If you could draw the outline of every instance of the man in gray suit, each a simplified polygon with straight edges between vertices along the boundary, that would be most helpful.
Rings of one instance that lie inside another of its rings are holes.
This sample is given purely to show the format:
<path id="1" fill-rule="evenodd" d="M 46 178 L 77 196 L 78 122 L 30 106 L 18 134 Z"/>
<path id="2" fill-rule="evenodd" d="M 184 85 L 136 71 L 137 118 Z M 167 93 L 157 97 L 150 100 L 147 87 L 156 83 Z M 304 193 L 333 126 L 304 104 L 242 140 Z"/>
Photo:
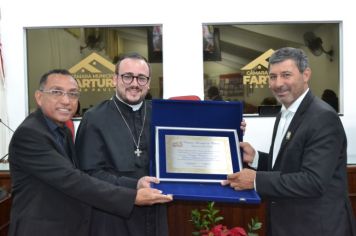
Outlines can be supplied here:
<path id="1" fill-rule="evenodd" d="M 39 109 L 27 117 L 14 133 L 9 148 L 9 158 L 12 183 L 12 204 L 9 235 L 14 236 L 89 236 L 89 222 L 92 206 L 122 217 L 128 217 L 132 212 L 134 205 L 149 205 L 168 202 L 172 200 L 171 196 L 163 195 L 159 190 L 149 188 L 150 182 L 158 182 L 156 178 L 145 176 L 138 180 L 125 177 L 119 178 L 117 186 L 87 175 L 76 168 L 78 161 L 76 157 L 72 139 L 64 123 L 70 119 L 76 110 L 79 96 L 79 89 L 76 81 L 67 70 L 53 70 L 42 76 L 39 90 L 36 91 L 35 96 Z"/>
<path id="2" fill-rule="evenodd" d="M 282 105 L 281 113 L 277 118 L 274 128 L 272 142 L 269 153 L 256 152 L 249 143 L 241 143 L 245 162 L 254 168 L 246 168 L 239 172 L 229 175 L 222 185 L 229 185 L 236 190 L 255 189 L 267 202 L 267 231 L 269 236 L 317 236 L 338 235 L 343 236 L 356 235 L 354 217 L 348 196 L 347 181 L 347 141 L 343 126 L 336 112 L 329 105 L 313 95 L 309 89 L 308 85 L 311 75 L 307 57 L 302 50 L 293 48 L 280 48 L 269 58 L 269 85 L 274 95 Z"/>

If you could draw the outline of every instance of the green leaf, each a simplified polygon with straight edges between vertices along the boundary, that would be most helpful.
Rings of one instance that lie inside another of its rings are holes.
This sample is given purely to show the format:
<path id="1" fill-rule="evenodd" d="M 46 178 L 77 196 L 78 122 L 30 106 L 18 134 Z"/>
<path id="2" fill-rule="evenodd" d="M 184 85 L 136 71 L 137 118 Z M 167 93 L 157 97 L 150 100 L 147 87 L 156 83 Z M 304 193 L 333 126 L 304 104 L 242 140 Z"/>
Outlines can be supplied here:
<path id="1" fill-rule="evenodd" d="M 255 223 L 252 228 L 252 230 L 257 230 L 261 228 L 262 227 L 262 223 L 258 222 L 259 223 Z"/>
<path id="2" fill-rule="evenodd" d="M 219 213 L 219 210 L 213 209 L 212 208 L 211 213 L 213 215 L 217 215 L 215 214 Z"/>
<path id="3" fill-rule="evenodd" d="M 214 206 L 215 202 L 208 202 L 207 208 L 202 209 L 198 210 L 196 209 L 192 210 L 191 215 L 191 219 L 189 220 L 193 223 L 195 230 L 199 230 L 197 231 L 192 233 L 192 235 L 196 236 L 200 236 L 201 235 L 200 230 L 209 230 L 213 227 L 217 225 L 217 222 L 221 221 L 225 218 L 224 217 L 219 215 L 220 210 L 214 208 Z M 256 218 L 252 218 L 250 223 L 248 223 L 248 236 L 258 236 L 258 234 L 253 232 L 261 228 L 263 223 L 259 222 L 259 221 L 257 217 Z"/>
<path id="4" fill-rule="evenodd" d="M 220 217 L 216 217 L 214 220 L 214 223 L 218 222 L 224 219 L 222 216 L 218 216 Z"/>

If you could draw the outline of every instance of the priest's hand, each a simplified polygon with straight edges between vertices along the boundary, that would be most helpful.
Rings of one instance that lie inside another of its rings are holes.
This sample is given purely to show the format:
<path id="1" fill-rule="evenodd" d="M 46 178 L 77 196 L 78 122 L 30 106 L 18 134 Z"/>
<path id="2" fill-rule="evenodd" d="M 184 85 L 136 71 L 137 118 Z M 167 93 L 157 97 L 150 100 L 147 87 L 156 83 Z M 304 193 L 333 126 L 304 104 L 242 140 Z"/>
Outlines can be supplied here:
<path id="1" fill-rule="evenodd" d="M 243 162 L 250 164 L 253 162 L 256 152 L 255 150 L 249 143 L 245 142 L 240 142 L 240 147 L 243 151 Z"/>
<path id="2" fill-rule="evenodd" d="M 138 181 L 137 185 L 137 189 L 144 188 L 149 188 L 151 185 L 151 183 L 155 183 L 158 184 L 160 182 L 158 178 L 149 176 L 145 176 L 141 178 Z"/>
<path id="3" fill-rule="evenodd" d="M 227 176 L 227 179 L 222 181 L 221 184 L 224 185 L 229 185 L 236 190 L 254 189 L 254 183 L 256 176 L 256 171 L 251 169 L 244 168 L 239 172 L 234 173 Z"/>
<path id="4" fill-rule="evenodd" d="M 159 203 L 165 203 L 169 202 L 173 200 L 173 196 L 169 194 L 167 195 L 162 194 L 162 191 L 152 188 L 141 188 L 139 189 L 138 189 L 135 201 L 135 205 L 141 206 L 146 205 L 151 205 Z"/>

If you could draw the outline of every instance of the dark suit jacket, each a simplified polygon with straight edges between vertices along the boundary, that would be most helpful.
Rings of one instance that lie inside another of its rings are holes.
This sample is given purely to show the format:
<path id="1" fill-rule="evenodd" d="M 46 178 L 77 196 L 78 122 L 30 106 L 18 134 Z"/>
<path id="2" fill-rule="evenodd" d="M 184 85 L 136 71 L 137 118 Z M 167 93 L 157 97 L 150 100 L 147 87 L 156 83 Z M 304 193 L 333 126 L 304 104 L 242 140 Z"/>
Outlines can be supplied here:
<path id="1" fill-rule="evenodd" d="M 309 91 L 306 95 L 293 118 L 282 142 L 275 164 L 272 169 L 273 141 L 269 154 L 260 154 L 258 169 L 256 179 L 256 187 L 259 194 L 267 199 L 269 224 L 269 234 L 274 236 L 311 235 L 315 236 L 340 235 L 355 235 L 351 230 L 355 223 L 348 195 L 347 182 L 347 140 L 342 124 L 338 116 L 332 108 L 315 96 Z M 280 117 L 277 117 L 273 135 L 274 140 Z"/>
<path id="2" fill-rule="evenodd" d="M 89 176 L 74 167 L 71 160 L 67 157 L 62 148 L 49 129 L 49 128 L 40 109 L 28 116 L 15 132 L 10 143 L 9 152 L 10 171 L 12 180 L 12 204 L 9 235 L 25 236 L 77 236 L 89 234 L 89 221 L 91 213 L 91 205 L 126 218 L 132 211 L 136 195 L 136 190 L 112 185 Z M 129 186 L 136 185 L 136 181 L 122 178 L 122 185 Z M 71 141 L 71 152 L 75 155 L 73 144 Z"/>

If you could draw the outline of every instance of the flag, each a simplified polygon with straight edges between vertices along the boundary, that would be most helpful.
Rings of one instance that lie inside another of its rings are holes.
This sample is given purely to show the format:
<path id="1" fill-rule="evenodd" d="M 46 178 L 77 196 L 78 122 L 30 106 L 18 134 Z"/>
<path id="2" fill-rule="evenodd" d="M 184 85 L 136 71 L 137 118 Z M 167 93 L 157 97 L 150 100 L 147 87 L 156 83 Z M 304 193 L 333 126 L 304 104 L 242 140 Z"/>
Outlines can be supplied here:
<path id="1" fill-rule="evenodd" d="M 10 140 L 11 132 L 8 127 L 5 126 L 8 125 L 8 120 L 6 96 L 6 89 L 5 76 L 2 46 L 1 39 L 1 23 L 0 25 L 0 120 L 1 118 L 0 127 L 0 170 L 8 170 L 9 168 L 7 159 L 8 149 L 8 145 Z M 1 22 L 1 17 L 0 19 L 0 24 Z"/>

